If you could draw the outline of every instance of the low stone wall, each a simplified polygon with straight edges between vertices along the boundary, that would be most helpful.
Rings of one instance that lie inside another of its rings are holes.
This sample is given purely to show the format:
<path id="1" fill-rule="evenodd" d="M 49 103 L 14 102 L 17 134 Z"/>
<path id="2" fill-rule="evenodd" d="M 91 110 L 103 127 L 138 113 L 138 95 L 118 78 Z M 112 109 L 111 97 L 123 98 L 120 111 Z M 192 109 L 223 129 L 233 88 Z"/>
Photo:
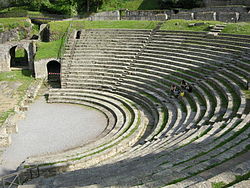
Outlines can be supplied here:
<path id="1" fill-rule="evenodd" d="M 170 19 L 180 19 L 189 20 L 193 20 L 194 18 L 194 14 L 189 12 L 179 12 L 181 13 L 173 14 L 170 15 Z"/>
<path id="2" fill-rule="evenodd" d="M 122 15 L 120 19 L 129 20 L 165 20 L 169 17 L 167 17 L 167 12 L 163 10 L 159 10 L 145 11 L 147 10 L 140 11 L 142 10 L 136 11 L 128 11 L 128 10 L 124 12 L 124 16 L 121 12 L 121 16 Z"/>
<path id="3" fill-rule="evenodd" d="M 201 20 L 205 20 L 212 21 L 216 20 L 216 13 L 214 12 L 198 12 L 194 14 L 194 19 Z"/>
<path id="4" fill-rule="evenodd" d="M 87 19 L 91 21 L 106 20 L 120 20 L 120 12 L 118 11 L 110 11 L 106 12 L 103 12 L 97 13 L 93 15 L 92 15 Z"/>
<path id="5" fill-rule="evenodd" d="M 88 20 L 144 20 L 149 20 L 164 21 L 170 19 L 180 19 L 191 20 L 195 19 L 200 20 L 206 20 L 210 21 L 214 20 L 216 21 L 231 22 L 245 21 L 249 21 L 250 17 L 250 13 L 248 13 L 248 8 L 240 6 L 239 7 L 235 7 L 217 7 L 201 8 L 197 8 L 189 10 L 181 10 L 179 13 L 178 10 L 135 10 L 126 10 L 106 12 L 99 13 L 95 14 L 88 18 Z"/>
<path id="6" fill-rule="evenodd" d="M 227 22 L 238 22 L 239 18 L 238 20 L 237 13 L 235 12 L 221 12 L 217 13 L 217 19 L 218 21 Z"/>
<path id="7" fill-rule="evenodd" d="M 241 13 L 239 16 L 239 21 L 242 22 L 250 22 L 250 13 Z"/>
<path id="8" fill-rule="evenodd" d="M 205 6 L 209 7 L 214 6 L 220 6 L 235 5 L 241 5 L 250 6 L 250 1 L 246 0 L 203 0 L 203 1 L 205 5 Z"/>

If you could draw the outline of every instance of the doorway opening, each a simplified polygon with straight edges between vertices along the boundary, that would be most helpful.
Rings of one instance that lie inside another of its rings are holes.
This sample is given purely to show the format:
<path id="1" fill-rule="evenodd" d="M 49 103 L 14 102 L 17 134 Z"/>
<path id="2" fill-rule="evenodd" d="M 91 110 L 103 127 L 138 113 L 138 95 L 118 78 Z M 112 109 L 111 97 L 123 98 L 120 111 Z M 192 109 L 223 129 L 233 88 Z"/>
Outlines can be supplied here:
<path id="1" fill-rule="evenodd" d="M 77 31 L 76 38 L 76 39 L 80 39 L 81 33 L 81 31 Z"/>
<path id="2" fill-rule="evenodd" d="M 28 69 L 29 67 L 28 54 L 26 50 L 24 48 L 15 46 L 13 47 L 9 50 L 9 52 L 11 57 L 10 62 L 10 67 L 13 68 L 13 67 L 18 68 Z"/>
<path id="3" fill-rule="evenodd" d="M 50 87 L 55 88 L 60 88 L 61 86 L 61 66 L 59 62 L 54 60 L 47 63 L 48 81 L 48 82 L 50 86 Z"/>

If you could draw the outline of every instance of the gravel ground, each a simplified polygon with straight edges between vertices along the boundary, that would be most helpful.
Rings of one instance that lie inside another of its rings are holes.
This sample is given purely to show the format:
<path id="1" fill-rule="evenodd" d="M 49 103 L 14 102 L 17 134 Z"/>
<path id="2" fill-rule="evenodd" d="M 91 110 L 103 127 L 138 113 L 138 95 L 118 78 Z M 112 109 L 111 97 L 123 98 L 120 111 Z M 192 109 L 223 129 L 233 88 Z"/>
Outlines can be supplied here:
<path id="1" fill-rule="evenodd" d="M 79 146 L 98 136 L 105 128 L 107 124 L 107 118 L 100 112 L 91 108 L 78 105 L 64 104 L 47 104 L 44 99 L 40 99 L 31 105 L 29 110 L 26 115 L 26 118 L 18 123 L 19 132 L 12 135 L 12 144 L 7 148 L 2 157 L 3 162 L 0 168 L 0 175 L 9 173 L 15 170 L 28 156 L 38 155 L 57 152 Z"/>

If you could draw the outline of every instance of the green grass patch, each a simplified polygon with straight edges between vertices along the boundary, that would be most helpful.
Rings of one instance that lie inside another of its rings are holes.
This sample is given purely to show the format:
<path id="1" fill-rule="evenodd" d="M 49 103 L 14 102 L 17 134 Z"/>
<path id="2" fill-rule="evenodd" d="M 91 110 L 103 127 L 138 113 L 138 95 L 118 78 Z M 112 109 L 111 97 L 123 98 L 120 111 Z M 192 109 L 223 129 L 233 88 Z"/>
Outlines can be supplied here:
<path id="1" fill-rule="evenodd" d="M 246 35 L 250 35 L 250 22 L 241 22 L 237 23 L 228 23 L 224 29 L 223 28 L 222 33 L 231 34 L 237 34 Z"/>
<path id="2" fill-rule="evenodd" d="M 20 18 L 0 18 L 0 23 L 4 29 L 4 31 L 17 28 L 18 27 L 30 27 L 30 23 L 27 20 L 27 18 L 23 18 L 24 17 Z"/>
<path id="3" fill-rule="evenodd" d="M 64 42 L 63 38 L 55 41 L 49 42 L 38 42 L 37 45 L 37 50 L 38 48 L 35 58 L 36 62 L 38 60 L 50 58 L 56 58 L 58 57 L 60 52 L 60 48 L 61 46 Z"/>
<path id="4" fill-rule="evenodd" d="M 250 90 L 242 90 L 245 95 L 246 98 L 249 99 L 250 99 Z"/>
<path id="5" fill-rule="evenodd" d="M 15 53 L 15 57 L 18 58 L 20 58 L 25 57 L 26 53 L 24 49 L 22 48 L 18 48 Z"/>
<path id="6" fill-rule="evenodd" d="M 223 182 L 212 182 L 212 188 L 221 188 L 227 184 Z"/>
<path id="7" fill-rule="evenodd" d="M 192 20 L 185 20 L 177 19 L 175 20 L 169 20 L 164 23 L 161 27 L 160 29 L 162 30 L 179 31 L 208 31 L 209 26 L 212 25 L 218 24 L 222 24 L 222 22 L 214 21 L 210 21 Z M 204 25 L 196 26 L 189 27 L 189 24 L 197 23 L 201 23 L 201 22 L 205 23 Z"/>
<path id="8" fill-rule="evenodd" d="M 4 122 L 10 115 L 11 114 L 14 112 L 14 109 L 10 109 L 10 110 L 4 112 L 0 114 L 0 124 L 1 126 Z"/>

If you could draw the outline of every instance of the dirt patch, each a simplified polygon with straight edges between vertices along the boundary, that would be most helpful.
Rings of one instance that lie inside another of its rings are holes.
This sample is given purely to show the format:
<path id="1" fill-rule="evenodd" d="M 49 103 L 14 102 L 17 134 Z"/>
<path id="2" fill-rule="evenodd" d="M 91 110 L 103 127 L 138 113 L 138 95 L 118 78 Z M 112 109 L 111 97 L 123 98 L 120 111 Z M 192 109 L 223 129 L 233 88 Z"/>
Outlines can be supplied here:
<path id="1" fill-rule="evenodd" d="M 0 114 L 0 118 L 2 113 L 11 109 L 14 108 L 14 107 L 18 100 L 17 90 L 22 84 L 21 82 L 7 81 L 0 81 Z"/>

